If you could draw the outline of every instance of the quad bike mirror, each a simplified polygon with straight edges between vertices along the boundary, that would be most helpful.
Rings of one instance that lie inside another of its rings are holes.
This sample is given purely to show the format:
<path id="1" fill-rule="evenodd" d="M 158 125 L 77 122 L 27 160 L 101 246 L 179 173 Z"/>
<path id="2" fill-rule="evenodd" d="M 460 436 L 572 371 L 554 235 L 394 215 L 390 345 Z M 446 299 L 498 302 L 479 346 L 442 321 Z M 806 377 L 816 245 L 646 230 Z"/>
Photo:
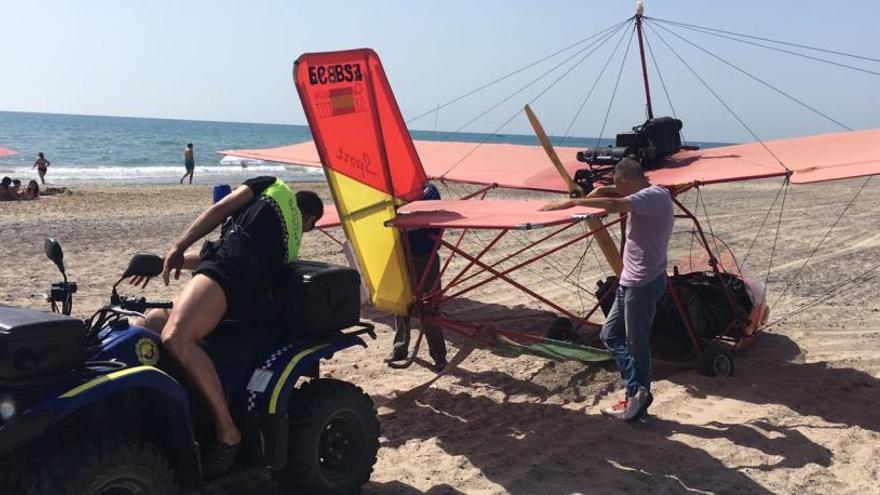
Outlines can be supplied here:
<path id="1" fill-rule="evenodd" d="M 122 279 L 137 275 L 149 277 L 153 277 L 162 273 L 164 264 L 162 258 L 154 254 L 146 253 L 136 253 L 130 261 L 128 266 L 122 276 Z"/>
<path id="2" fill-rule="evenodd" d="M 63 261 L 63 252 L 60 244 L 53 238 L 46 238 L 44 242 L 44 249 L 47 256 L 58 268 L 63 275 L 65 272 Z"/>

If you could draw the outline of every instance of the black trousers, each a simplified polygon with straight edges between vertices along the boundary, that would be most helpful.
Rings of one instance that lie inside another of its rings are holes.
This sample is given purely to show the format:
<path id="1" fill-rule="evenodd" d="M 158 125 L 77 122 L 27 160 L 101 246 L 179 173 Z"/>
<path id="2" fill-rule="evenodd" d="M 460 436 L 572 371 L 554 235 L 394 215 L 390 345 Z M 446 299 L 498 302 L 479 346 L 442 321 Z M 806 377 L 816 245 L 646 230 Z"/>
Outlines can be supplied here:
<path id="1" fill-rule="evenodd" d="M 430 356 L 436 362 L 445 362 L 447 352 L 443 329 L 436 325 L 428 323 L 421 323 L 427 342 Z M 411 328 L 410 316 L 395 316 L 395 333 L 393 349 L 396 356 L 407 355 L 409 351 Z M 422 295 L 438 288 L 440 283 L 439 277 L 440 265 L 440 258 L 436 255 L 427 274 L 423 286 Z M 431 256 L 429 252 L 426 256 L 414 257 L 413 261 L 415 270 L 413 285 L 417 287 L 427 264 Z"/>

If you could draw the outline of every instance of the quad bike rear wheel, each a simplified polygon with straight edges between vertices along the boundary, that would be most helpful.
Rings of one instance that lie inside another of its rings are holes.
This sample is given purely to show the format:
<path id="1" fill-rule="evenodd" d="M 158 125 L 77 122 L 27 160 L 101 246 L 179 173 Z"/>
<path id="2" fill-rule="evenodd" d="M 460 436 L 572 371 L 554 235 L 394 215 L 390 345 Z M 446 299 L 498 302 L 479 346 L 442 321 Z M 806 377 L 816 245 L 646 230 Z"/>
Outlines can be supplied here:
<path id="1" fill-rule="evenodd" d="M 273 475 L 274 479 L 286 493 L 309 494 L 345 494 L 356 493 L 369 479 L 378 452 L 379 424 L 373 402 L 363 390 L 352 384 L 334 379 L 317 379 L 306 383 L 292 395 L 289 405 L 290 425 L 289 460 L 287 466 Z"/>
<path id="2" fill-rule="evenodd" d="M 178 489 L 174 473 L 165 455 L 154 445 L 140 440 L 122 437 L 112 437 L 84 445 L 72 445 L 55 455 L 42 469 L 39 476 L 29 490 L 28 495 L 165 495 L 177 493 Z"/>
<path id="3" fill-rule="evenodd" d="M 698 365 L 700 373 L 704 375 L 713 377 L 718 376 L 729 377 L 734 375 L 734 363 L 733 356 L 730 350 L 716 343 L 713 343 L 700 353 Z"/>

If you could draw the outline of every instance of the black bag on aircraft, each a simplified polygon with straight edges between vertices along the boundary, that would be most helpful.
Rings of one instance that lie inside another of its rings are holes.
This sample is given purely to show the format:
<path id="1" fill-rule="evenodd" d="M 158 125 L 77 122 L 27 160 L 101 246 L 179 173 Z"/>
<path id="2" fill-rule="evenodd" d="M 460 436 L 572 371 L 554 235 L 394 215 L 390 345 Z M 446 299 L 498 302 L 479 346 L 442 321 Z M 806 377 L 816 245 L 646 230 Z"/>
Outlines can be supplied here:
<path id="1" fill-rule="evenodd" d="M 701 344 L 722 334 L 731 324 L 747 315 L 752 309 L 753 305 L 742 280 L 732 274 L 720 274 L 720 284 L 718 275 L 711 272 L 701 271 L 671 276 L 669 280 L 675 291 L 697 339 Z M 652 326 L 652 349 L 655 354 L 666 357 L 685 357 L 692 351 L 693 345 L 684 323 L 672 297 L 667 291 L 657 303 L 656 312 Z M 604 295 L 617 287 L 617 277 L 611 277 L 597 283 L 596 297 L 600 300 L 603 313 L 607 316 L 614 301 L 614 294 L 610 294 L 603 300 Z M 726 284 L 734 303 L 734 308 L 729 304 L 721 283 Z M 737 337 L 738 328 L 734 326 L 731 330 L 730 337 Z"/>
<path id="2" fill-rule="evenodd" d="M 624 158 L 630 157 L 639 160 L 645 170 L 652 170 L 660 167 L 665 158 L 681 150 L 682 144 L 680 134 L 683 125 L 680 120 L 670 117 L 658 117 L 645 121 L 642 125 L 634 127 L 631 132 L 617 134 L 614 146 L 591 148 L 578 152 L 576 156 L 577 160 L 596 166 L 612 166 Z"/>

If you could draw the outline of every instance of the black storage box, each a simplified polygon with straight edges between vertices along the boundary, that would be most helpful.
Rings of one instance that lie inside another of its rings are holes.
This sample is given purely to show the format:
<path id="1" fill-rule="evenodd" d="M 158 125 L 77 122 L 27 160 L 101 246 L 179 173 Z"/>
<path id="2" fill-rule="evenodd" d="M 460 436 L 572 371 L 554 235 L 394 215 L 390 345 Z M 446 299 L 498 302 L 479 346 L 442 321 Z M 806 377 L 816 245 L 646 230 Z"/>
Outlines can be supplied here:
<path id="1" fill-rule="evenodd" d="M 318 262 L 298 260 L 290 266 L 284 305 L 285 320 L 293 335 L 315 337 L 353 326 L 360 321 L 360 274 L 352 268 L 339 266 Z"/>
<path id="2" fill-rule="evenodd" d="M 43 376 L 58 372 L 64 372 L 79 368 L 84 364 L 86 348 L 86 333 L 83 321 L 72 317 L 32 309 L 0 305 L 0 380 L 13 380 Z"/>

